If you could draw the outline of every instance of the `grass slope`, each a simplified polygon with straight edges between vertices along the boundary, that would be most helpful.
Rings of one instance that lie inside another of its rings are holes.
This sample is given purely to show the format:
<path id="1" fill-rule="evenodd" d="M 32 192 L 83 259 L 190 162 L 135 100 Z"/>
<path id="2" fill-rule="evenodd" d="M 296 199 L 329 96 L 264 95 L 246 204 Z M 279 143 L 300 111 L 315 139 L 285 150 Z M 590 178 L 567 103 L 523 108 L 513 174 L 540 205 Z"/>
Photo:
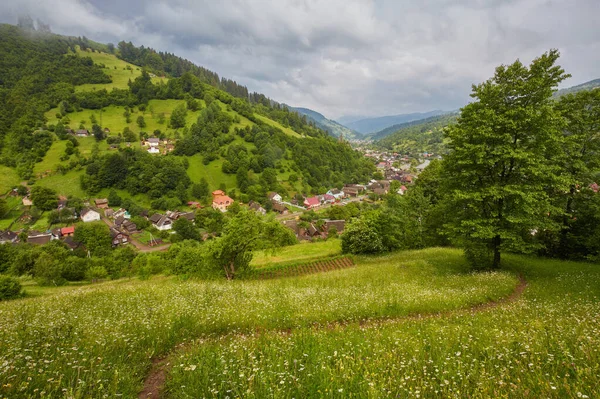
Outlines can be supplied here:
<path id="1" fill-rule="evenodd" d="M 113 82 L 108 84 L 87 84 L 76 86 L 76 92 L 83 91 L 89 91 L 105 89 L 108 91 L 112 90 L 113 88 L 124 89 L 128 88 L 128 81 L 136 78 L 141 75 L 141 68 L 122 60 L 118 59 L 115 55 L 106 53 L 77 50 L 77 55 L 89 57 L 95 62 L 93 63 L 106 66 L 104 72 L 111 77 Z M 157 83 L 161 81 L 166 82 L 168 78 L 160 77 L 152 78 L 153 83 Z"/>
<path id="2" fill-rule="evenodd" d="M 274 127 L 278 128 L 284 132 L 284 133 L 293 137 L 298 137 L 296 138 L 302 137 L 301 135 L 291 129 L 287 127 L 285 127 L 279 123 L 268 118 L 262 115 L 256 114 L 255 113 L 255 117 L 267 124 Z"/>
<path id="3" fill-rule="evenodd" d="M 251 264 L 254 267 L 267 267 L 276 263 L 308 261 L 324 257 L 332 256 L 341 254 L 341 240 L 337 239 L 328 239 L 330 240 L 313 243 L 306 242 L 295 245 L 284 247 L 278 250 L 274 253 L 260 251 L 254 255 Z"/>
<path id="4" fill-rule="evenodd" d="M 0 164 L 0 196 L 6 193 L 14 186 L 19 184 L 20 180 L 18 175 L 15 169 Z"/>
<path id="5" fill-rule="evenodd" d="M 188 397 L 225 396 L 205 391 L 234 389 L 235 395 L 249 397 L 284 396 L 276 391 L 271 395 L 261 395 L 270 387 L 284 390 L 280 393 L 304 387 L 290 384 L 287 372 L 280 376 L 286 383 L 273 384 L 268 369 L 299 370 L 302 366 L 296 362 L 278 363 L 289 351 L 270 352 L 278 343 L 278 334 L 273 334 L 273 346 L 256 346 L 256 354 L 264 347 L 260 361 L 241 349 L 256 342 L 249 334 L 257 330 L 303 328 L 340 320 L 350 321 L 449 310 L 484 302 L 506 296 L 516 285 L 516 277 L 506 272 L 475 274 L 466 273 L 466 266 L 458 251 L 434 249 L 372 258 L 359 258 L 357 267 L 323 274 L 268 281 L 184 281 L 174 278 L 156 278 L 149 281 L 126 280 L 75 289 L 58 290 L 52 295 L 0 303 L 0 395 L 8 397 L 30 397 L 43 390 L 47 396 L 98 397 L 136 397 L 153 357 L 170 351 L 176 344 L 203 336 L 207 342 L 179 360 L 168 392 L 173 397 L 192 392 Z M 334 378 L 379 370 L 360 356 L 355 356 L 356 363 L 350 363 L 351 347 L 346 347 L 335 338 L 323 343 L 338 351 L 324 365 L 323 371 L 315 370 L 315 378 L 330 378 L 332 362 L 348 358 L 344 372 L 338 368 Z M 259 362 L 261 374 L 249 381 L 246 366 L 247 362 Z M 314 354 L 311 349 L 302 347 L 312 357 L 295 359 L 303 362 L 312 361 Z M 220 351 L 226 355 L 224 364 L 214 360 Z M 222 349 L 212 338 L 224 335 Z M 377 355 L 383 365 L 394 359 Z M 397 364 L 387 372 L 399 373 Z M 226 365 L 236 373 L 222 372 Z M 284 339 L 293 339 L 301 347 L 294 335 Z M 186 380 L 184 388 L 180 382 Z"/>

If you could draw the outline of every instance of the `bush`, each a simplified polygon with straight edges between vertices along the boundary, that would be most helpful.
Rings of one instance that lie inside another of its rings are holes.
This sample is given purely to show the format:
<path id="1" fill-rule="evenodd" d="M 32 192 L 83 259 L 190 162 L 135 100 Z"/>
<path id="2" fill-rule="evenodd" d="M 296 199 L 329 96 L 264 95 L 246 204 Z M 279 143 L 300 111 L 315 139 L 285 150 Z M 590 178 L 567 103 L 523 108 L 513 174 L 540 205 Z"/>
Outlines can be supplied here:
<path id="1" fill-rule="evenodd" d="M 94 266 L 90 268 L 89 269 L 86 274 L 87 279 L 91 281 L 92 283 L 100 281 L 100 280 L 105 278 L 109 275 L 108 274 L 107 270 L 102 266 Z"/>
<path id="2" fill-rule="evenodd" d="M 22 287 L 20 283 L 16 278 L 4 275 L 0 275 L 0 301 L 3 300 L 12 299 L 21 296 Z"/>

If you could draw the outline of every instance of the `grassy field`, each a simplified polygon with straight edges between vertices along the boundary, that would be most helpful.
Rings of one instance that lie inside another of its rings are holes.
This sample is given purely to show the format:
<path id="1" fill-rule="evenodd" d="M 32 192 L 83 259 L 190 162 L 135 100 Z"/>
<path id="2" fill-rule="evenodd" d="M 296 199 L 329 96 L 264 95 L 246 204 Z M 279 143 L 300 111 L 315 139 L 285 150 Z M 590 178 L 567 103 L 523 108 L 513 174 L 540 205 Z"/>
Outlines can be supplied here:
<path id="1" fill-rule="evenodd" d="M 222 172 L 222 165 L 224 161 L 221 157 L 205 166 L 202 161 L 202 157 L 199 153 L 195 155 L 187 158 L 189 162 L 189 166 L 187 172 L 192 182 L 196 183 L 200 181 L 203 176 L 206 179 L 209 185 L 211 191 L 218 189 L 221 184 L 224 183 L 227 189 L 236 188 L 236 177 L 232 174 L 226 174 Z"/>
<path id="2" fill-rule="evenodd" d="M 283 126 L 279 123 L 259 114 L 255 114 L 255 117 L 259 119 L 269 125 L 272 126 L 276 127 L 280 129 L 285 133 L 291 136 L 296 137 L 302 137 L 301 135 L 289 128 Z"/>
<path id="3" fill-rule="evenodd" d="M 15 185 L 19 184 L 20 180 L 18 175 L 15 169 L 0 164 L 0 195 L 4 195 Z"/>
<path id="4" fill-rule="evenodd" d="M 141 111 L 136 107 L 130 117 L 131 122 L 127 123 L 126 119 L 124 115 L 125 107 L 112 105 L 100 110 L 92 110 L 86 109 L 68 114 L 71 128 L 78 129 L 81 123 L 89 130 L 91 130 L 92 124 L 91 119 L 93 115 L 97 122 L 102 126 L 110 129 L 110 135 L 116 135 L 122 132 L 127 127 L 137 133 L 144 131 L 150 133 L 159 130 L 171 138 L 176 130 L 168 128 L 168 122 L 171 114 L 174 109 L 181 104 L 185 104 L 185 100 L 150 100 L 145 111 Z M 192 112 L 188 110 L 186 118 L 186 126 L 189 127 L 197 121 L 200 111 Z M 56 115 L 58 109 L 55 108 L 48 111 L 45 115 L 48 119 L 50 123 L 57 123 Z M 142 115 L 147 126 L 141 129 L 137 124 L 137 118 Z M 160 123 L 160 115 L 164 113 L 164 123 Z"/>
<path id="5" fill-rule="evenodd" d="M 595 265 L 511 256 L 506 261 L 507 268 L 524 274 L 529 284 L 523 297 L 514 303 L 476 313 L 458 313 L 439 318 L 398 320 L 370 325 L 358 323 L 330 328 L 302 328 L 291 334 L 277 331 L 248 335 L 232 334 L 222 337 L 199 340 L 193 349 L 178 355 L 167 385 L 168 397 L 219 397 L 225 394 L 250 398 L 271 397 L 363 397 L 526 398 L 594 398 L 600 396 L 600 385 L 597 376 L 600 366 L 600 336 L 598 329 L 600 325 L 600 269 Z M 423 255 L 429 251 L 408 253 L 405 259 L 413 270 L 429 269 L 433 276 L 440 272 L 426 265 Z M 389 259 L 381 258 L 380 265 L 388 264 Z"/>
<path id="6" fill-rule="evenodd" d="M 113 88 L 124 89 L 128 88 L 128 82 L 131 78 L 132 82 L 136 78 L 141 75 L 141 69 L 137 66 L 119 59 L 114 55 L 111 54 L 77 50 L 77 54 L 80 56 L 86 56 L 91 58 L 98 65 L 104 64 L 105 68 L 105 73 L 110 76 L 113 82 L 108 84 L 86 84 L 77 86 L 75 91 L 88 91 L 105 89 L 108 91 L 112 90 Z M 153 84 L 162 81 L 166 83 L 167 78 L 156 77 L 152 78 Z"/>
<path id="7" fill-rule="evenodd" d="M 72 170 L 63 175 L 59 173 L 37 180 L 35 184 L 38 185 L 56 190 L 59 195 L 70 196 L 81 198 L 86 198 L 87 196 L 85 192 L 81 189 L 80 182 L 80 176 L 85 173 L 84 170 Z"/>
<path id="8" fill-rule="evenodd" d="M 307 261 L 324 257 L 332 256 L 341 254 L 341 240 L 337 239 L 328 239 L 330 240 L 313 243 L 305 242 L 295 245 L 285 247 L 278 249 L 275 253 L 265 252 L 261 251 L 255 254 L 252 260 L 251 265 L 255 267 L 266 267 L 276 263 Z"/>
<path id="9" fill-rule="evenodd" d="M 192 391 L 191 397 L 224 395 L 199 393 L 200 380 L 208 390 L 214 388 L 213 380 L 223 387 L 249 381 L 242 377 L 225 374 L 212 363 L 220 340 L 239 342 L 233 345 L 251 344 L 256 331 L 314 328 L 329 322 L 375 319 L 456 309 L 504 297 L 515 288 L 517 280 L 511 273 L 470 274 L 466 272 L 465 263 L 457 251 L 433 249 L 425 251 L 395 254 L 383 257 L 358 259 L 358 267 L 323 274 L 268 281 L 181 281 L 176 278 L 155 278 L 148 281 L 126 280 L 77 288 L 58 289 L 44 296 L 0 303 L 0 395 L 8 397 L 32 397 L 44 391 L 46 396 L 93 397 L 135 397 L 148 370 L 152 357 L 169 352 L 177 344 L 199 338 L 206 340 L 207 345 L 196 348 L 175 363 L 190 367 L 190 361 L 197 361 L 198 351 L 206 349 L 207 361 L 203 366 L 201 361 L 188 376 L 195 380 L 180 389 L 182 366 L 173 370 L 174 381 L 168 386 L 173 397 Z M 265 392 L 265 380 L 256 379 L 250 392 Z M 264 353 L 264 360 L 275 354 Z M 232 370 L 242 363 L 231 363 Z M 273 363 L 274 368 L 286 366 Z"/>

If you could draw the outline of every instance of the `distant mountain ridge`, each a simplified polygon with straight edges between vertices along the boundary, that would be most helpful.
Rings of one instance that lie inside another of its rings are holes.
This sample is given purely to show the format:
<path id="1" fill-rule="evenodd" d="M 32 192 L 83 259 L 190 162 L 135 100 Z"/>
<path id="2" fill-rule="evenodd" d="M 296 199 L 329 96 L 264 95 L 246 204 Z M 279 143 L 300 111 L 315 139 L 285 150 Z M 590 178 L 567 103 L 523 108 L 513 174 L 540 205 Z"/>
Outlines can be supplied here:
<path id="1" fill-rule="evenodd" d="M 309 120 L 314 122 L 316 126 L 326 131 L 331 135 L 335 137 L 340 137 L 341 134 L 346 139 L 360 139 L 363 137 L 359 133 L 333 120 L 327 118 L 318 112 L 307 108 L 297 107 L 289 107 L 303 116 L 304 114 Z"/>
<path id="2" fill-rule="evenodd" d="M 460 111 L 453 111 L 451 112 L 446 112 L 442 114 L 433 116 L 430 117 L 403 123 L 391 126 L 380 131 L 366 136 L 365 138 L 375 141 L 383 139 L 391 135 L 400 130 L 414 126 L 430 124 L 431 122 L 444 121 L 453 121 L 460 113 Z"/>
<path id="3" fill-rule="evenodd" d="M 365 135 L 378 132 L 391 126 L 423 119 L 443 114 L 445 112 L 441 110 L 434 110 L 429 112 L 419 113 L 402 114 L 378 117 L 366 118 L 344 124 L 345 126 L 362 134 Z"/>
<path id="4" fill-rule="evenodd" d="M 596 79 L 578 85 L 563 89 L 561 89 L 554 93 L 555 98 L 585 90 L 591 90 L 600 87 L 600 79 Z"/>

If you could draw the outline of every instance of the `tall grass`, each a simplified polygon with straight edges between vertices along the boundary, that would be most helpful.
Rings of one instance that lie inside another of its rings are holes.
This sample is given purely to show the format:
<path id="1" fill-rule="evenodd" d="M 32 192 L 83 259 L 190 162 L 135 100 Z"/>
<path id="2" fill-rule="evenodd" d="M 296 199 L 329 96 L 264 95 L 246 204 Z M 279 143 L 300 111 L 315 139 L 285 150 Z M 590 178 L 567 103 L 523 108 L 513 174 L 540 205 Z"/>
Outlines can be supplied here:
<path id="1" fill-rule="evenodd" d="M 149 367 L 152 357 L 168 353 L 176 344 L 197 338 L 211 339 L 228 334 L 250 335 L 260 331 L 314 328 L 336 321 L 356 321 L 454 309 L 505 296 L 513 290 L 517 279 L 510 273 L 468 274 L 459 252 L 446 250 L 429 250 L 374 258 L 358 259 L 358 267 L 329 273 L 278 280 L 226 282 L 180 281 L 175 278 L 156 278 L 149 281 L 121 281 L 61 291 L 54 295 L 0 303 L 0 397 L 96 397 L 135 396 Z M 215 369 L 199 368 L 207 378 L 216 378 Z M 198 390 L 200 386 L 190 383 L 189 387 Z"/>
<path id="2" fill-rule="evenodd" d="M 418 320 L 403 320 L 371 325 L 353 325 L 328 329 L 304 328 L 292 334 L 281 332 L 247 335 L 232 335 L 198 341 L 192 350 L 177 357 L 167 387 L 170 397 L 244 397 L 248 398 L 335 397 L 377 398 L 381 397 L 454 398 L 600 398 L 600 303 L 600 268 L 591 265 L 515 257 L 510 257 L 507 262 L 508 268 L 525 274 L 530 284 L 523 299 L 503 307 L 486 310 L 476 314 L 459 313 L 449 317 Z"/>

